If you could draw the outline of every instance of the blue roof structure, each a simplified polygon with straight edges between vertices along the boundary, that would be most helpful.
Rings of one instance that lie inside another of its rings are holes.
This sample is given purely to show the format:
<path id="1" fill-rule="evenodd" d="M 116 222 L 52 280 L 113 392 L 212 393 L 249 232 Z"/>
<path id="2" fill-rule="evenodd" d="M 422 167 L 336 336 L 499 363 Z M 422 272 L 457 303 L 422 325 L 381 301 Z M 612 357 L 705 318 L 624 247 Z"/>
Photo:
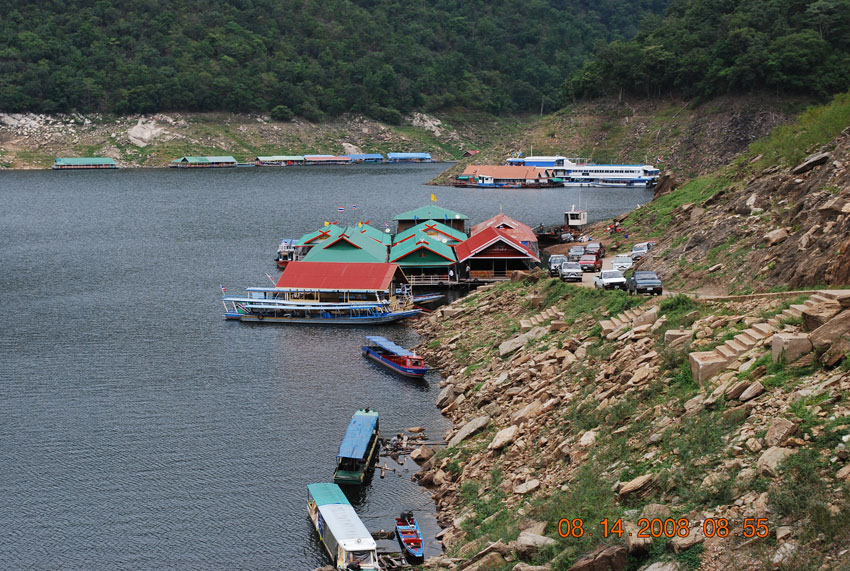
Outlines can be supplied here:
<path id="1" fill-rule="evenodd" d="M 415 356 L 415 353 L 408 350 L 381 336 L 366 336 L 366 339 L 377 346 L 395 354 L 401 356 Z"/>
<path id="2" fill-rule="evenodd" d="M 421 153 L 391 152 L 387 154 L 387 158 L 391 160 L 404 159 L 412 159 L 431 160 L 431 153 Z"/>
<path id="3" fill-rule="evenodd" d="M 347 155 L 354 161 L 358 161 L 377 160 L 384 161 L 384 155 L 375 153 L 377 154 L 351 154 Z"/>
<path id="4" fill-rule="evenodd" d="M 363 459 L 367 451 L 371 436 L 378 424 L 378 415 L 377 411 L 358 410 L 353 416 L 339 449 L 338 458 L 344 458 Z"/>

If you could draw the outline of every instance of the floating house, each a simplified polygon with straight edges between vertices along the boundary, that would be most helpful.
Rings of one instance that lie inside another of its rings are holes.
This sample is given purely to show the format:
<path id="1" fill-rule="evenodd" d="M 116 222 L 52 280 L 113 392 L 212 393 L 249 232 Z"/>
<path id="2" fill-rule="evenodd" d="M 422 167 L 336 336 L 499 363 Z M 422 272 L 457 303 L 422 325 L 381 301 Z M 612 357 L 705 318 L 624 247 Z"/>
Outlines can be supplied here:
<path id="1" fill-rule="evenodd" d="M 393 241 L 393 245 L 400 243 L 422 233 L 426 234 L 430 237 L 438 239 L 452 246 L 464 241 L 469 237 L 466 234 L 447 225 L 434 220 L 427 220 L 397 234 Z"/>
<path id="2" fill-rule="evenodd" d="M 509 279 L 511 272 L 515 270 L 527 270 L 540 261 L 539 257 L 514 238 L 503 231 L 492 226 L 488 226 L 454 248 L 458 261 L 458 274 L 461 279 L 492 281 Z"/>
<path id="3" fill-rule="evenodd" d="M 564 179 L 559 177 L 555 177 L 550 169 L 529 166 L 499 165 L 469 165 L 462 174 L 457 177 L 454 186 L 466 186 L 490 188 L 543 188 L 563 185 Z"/>
<path id="4" fill-rule="evenodd" d="M 468 216 L 434 205 L 428 205 L 395 216 L 393 220 L 397 222 L 397 233 L 400 233 L 419 224 L 422 221 L 426 221 L 433 220 L 440 221 L 454 229 L 465 233 L 465 226 Z"/>
<path id="5" fill-rule="evenodd" d="M 453 267 L 457 260 L 454 249 L 442 238 L 430 236 L 422 232 L 417 232 L 392 246 L 389 256 L 390 263 L 395 263 L 402 267 L 411 285 L 441 285 L 449 282 L 449 270 Z"/>
<path id="6" fill-rule="evenodd" d="M 295 258 L 298 260 L 303 259 L 312 248 L 323 243 L 327 240 L 334 238 L 342 232 L 342 227 L 336 224 L 329 224 L 317 230 L 306 234 L 297 240 L 296 253 Z"/>
<path id="7" fill-rule="evenodd" d="M 539 249 L 537 237 L 531 227 L 515 220 L 502 213 L 473 226 L 470 232 L 471 237 L 490 227 L 495 228 L 510 236 L 519 242 L 535 255 L 539 257 Z"/>
<path id="8" fill-rule="evenodd" d="M 55 170 L 99 169 L 115 169 L 119 166 L 114 159 L 109 157 L 96 157 L 74 158 L 57 157 L 51 168 Z"/>
<path id="9" fill-rule="evenodd" d="M 168 167 L 181 168 L 227 168 L 236 167 L 238 164 L 235 158 L 231 156 L 186 156 L 173 160 Z"/>
<path id="10" fill-rule="evenodd" d="M 429 163 L 434 161 L 429 153 L 387 153 L 387 161 L 391 163 Z"/>
<path id="11" fill-rule="evenodd" d="M 354 564 L 363 571 L 379 571 L 380 567 L 375 541 L 338 485 L 327 483 L 316 483 L 307 485 L 308 491 L 307 504 L 310 519 L 331 559 L 334 569 L 354 568 Z"/>
<path id="12" fill-rule="evenodd" d="M 322 155 L 305 155 L 304 158 L 305 164 L 310 165 L 345 165 L 352 164 L 352 159 L 348 156 Z"/>
<path id="13" fill-rule="evenodd" d="M 303 260 L 309 262 L 374 263 L 387 263 L 388 246 L 384 243 L 371 237 L 360 226 L 343 227 L 333 236 L 322 240 L 320 244 L 314 245 L 304 257 Z"/>
<path id="14" fill-rule="evenodd" d="M 305 156 L 283 156 L 259 156 L 255 158 L 254 162 L 256 166 L 288 166 L 305 165 Z"/>
<path id="15" fill-rule="evenodd" d="M 385 159 L 382 154 L 350 154 L 348 155 L 353 163 L 383 163 Z"/>

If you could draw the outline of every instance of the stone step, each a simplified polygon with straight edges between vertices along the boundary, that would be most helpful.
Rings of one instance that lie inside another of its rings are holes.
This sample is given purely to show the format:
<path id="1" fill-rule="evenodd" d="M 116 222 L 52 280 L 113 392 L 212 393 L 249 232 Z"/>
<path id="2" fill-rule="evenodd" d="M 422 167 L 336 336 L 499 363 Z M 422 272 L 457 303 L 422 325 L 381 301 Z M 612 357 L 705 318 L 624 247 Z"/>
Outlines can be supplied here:
<path id="1" fill-rule="evenodd" d="M 719 354 L 728 359 L 731 360 L 737 357 L 738 353 L 727 345 L 725 344 L 719 346 L 715 349 Z"/>
<path id="2" fill-rule="evenodd" d="M 823 290 L 818 292 L 818 294 L 831 299 L 839 302 L 844 308 L 850 307 L 850 290 L 845 289 L 843 290 Z"/>
<path id="3" fill-rule="evenodd" d="M 725 345 L 736 352 L 736 356 L 747 351 L 747 347 L 744 345 L 738 342 L 734 339 L 726 341 Z"/>
<path id="4" fill-rule="evenodd" d="M 607 335 L 616 329 L 616 327 L 611 320 L 603 320 L 599 322 L 600 326 L 602 335 L 605 336 Z M 522 322 L 526 320 L 521 320 L 520 324 L 522 328 Z"/>
<path id="5" fill-rule="evenodd" d="M 807 309 L 808 307 L 804 305 L 798 304 L 794 305 L 791 305 L 786 311 L 790 311 L 796 316 L 801 316 L 803 311 Z"/>
<path id="6" fill-rule="evenodd" d="M 620 327 L 624 325 L 625 321 L 622 320 L 618 317 L 612 317 L 610 321 L 611 321 L 615 328 L 615 329 Z"/>
<path id="7" fill-rule="evenodd" d="M 766 322 L 769 326 L 775 329 L 779 328 L 780 325 L 779 318 L 775 317 L 772 317 Z"/>
<path id="8" fill-rule="evenodd" d="M 734 336 L 733 340 L 743 345 L 748 349 L 752 348 L 756 344 L 756 340 L 753 339 L 749 336 L 744 333 Z"/>
<path id="9" fill-rule="evenodd" d="M 520 322 L 520 331 L 523 332 L 529 331 L 533 326 L 531 320 L 527 319 L 521 319 Z"/>
<path id="10" fill-rule="evenodd" d="M 689 354 L 689 360 L 693 379 L 701 386 L 709 379 L 727 367 L 729 360 L 715 351 L 707 352 L 693 352 Z"/>
<path id="11" fill-rule="evenodd" d="M 532 325 L 536 326 L 540 324 L 542 320 L 540 319 L 539 315 L 536 315 L 532 317 L 530 321 L 531 321 Z"/>
<path id="12" fill-rule="evenodd" d="M 770 335 L 766 333 L 751 326 L 750 328 L 744 330 L 742 333 L 746 334 L 750 337 L 757 341 L 765 338 Z"/>
<path id="13" fill-rule="evenodd" d="M 821 303 L 835 303 L 836 301 L 835 299 L 816 293 L 811 296 L 804 304 L 810 307 L 817 305 Z"/>
<path id="14" fill-rule="evenodd" d="M 754 323 L 751 328 L 764 334 L 765 337 L 772 334 L 776 331 L 776 328 L 768 322 L 766 323 Z"/>
<path id="15" fill-rule="evenodd" d="M 626 310 L 620 315 L 623 316 L 628 320 L 630 321 L 632 320 L 637 316 L 633 311 L 629 310 Z"/>

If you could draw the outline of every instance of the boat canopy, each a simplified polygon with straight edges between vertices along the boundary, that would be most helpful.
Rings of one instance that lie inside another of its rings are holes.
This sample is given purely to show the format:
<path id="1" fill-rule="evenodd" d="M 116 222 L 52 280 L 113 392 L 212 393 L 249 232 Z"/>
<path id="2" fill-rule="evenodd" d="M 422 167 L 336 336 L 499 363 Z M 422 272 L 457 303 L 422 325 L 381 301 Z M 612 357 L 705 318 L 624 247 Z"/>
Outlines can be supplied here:
<path id="1" fill-rule="evenodd" d="M 381 336 L 366 336 L 366 339 L 377 346 L 395 354 L 401 356 L 416 356 L 414 353 L 396 344 Z"/>
<path id="2" fill-rule="evenodd" d="M 337 484 L 329 483 L 314 483 L 307 486 L 310 495 L 318 506 L 333 504 L 344 504 L 348 505 L 349 501 Z"/>
<path id="3" fill-rule="evenodd" d="M 377 546 L 371 534 L 359 518 L 351 505 L 332 504 L 319 507 L 321 514 L 325 521 L 325 525 L 328 527 L 342 549 L 348 552 L 369 551 L 374 551 Z"/>
<path id="4" fill-rule="evenodd" d="M 363 459 L 367 451 L 371 437 L 378 423 L 378 414 L 375 410 L 367 412 L 359 409 L 352 418 L 339 449 L 338 458 L 342 458 Z"/>

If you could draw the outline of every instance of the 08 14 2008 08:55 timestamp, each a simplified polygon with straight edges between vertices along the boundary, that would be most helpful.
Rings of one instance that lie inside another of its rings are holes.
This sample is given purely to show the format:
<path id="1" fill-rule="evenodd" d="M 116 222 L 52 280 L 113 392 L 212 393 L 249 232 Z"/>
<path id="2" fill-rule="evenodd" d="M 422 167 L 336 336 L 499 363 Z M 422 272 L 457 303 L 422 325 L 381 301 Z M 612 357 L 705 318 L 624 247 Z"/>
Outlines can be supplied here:
<path id="1" fill-rule="evenodd" d="M 607 518 L 597 523 L 601 529 L 597 533 L 603 537 L 630 535 L 635 535 L 640 538 L 677 537 L 687 537 L 698 530 L 707 538 L 720 537 L 766 538 L 770 532 L 767 518 L 744 518 L 740 520 L 730 520 L 726 518 L 708 518 L 700 522 L 691 523 L 687 518 L 648 519 L 642 518 L 637 521 L 637 532 L 624 532 L 622 518 L 610 520 Z M 585 535 L 594 536 L 593 531 L 587 528 L 581 517 L 572 519 L 561 519 L 558 523 L 558 532 L 561 537 L 581 538 Z"/>

